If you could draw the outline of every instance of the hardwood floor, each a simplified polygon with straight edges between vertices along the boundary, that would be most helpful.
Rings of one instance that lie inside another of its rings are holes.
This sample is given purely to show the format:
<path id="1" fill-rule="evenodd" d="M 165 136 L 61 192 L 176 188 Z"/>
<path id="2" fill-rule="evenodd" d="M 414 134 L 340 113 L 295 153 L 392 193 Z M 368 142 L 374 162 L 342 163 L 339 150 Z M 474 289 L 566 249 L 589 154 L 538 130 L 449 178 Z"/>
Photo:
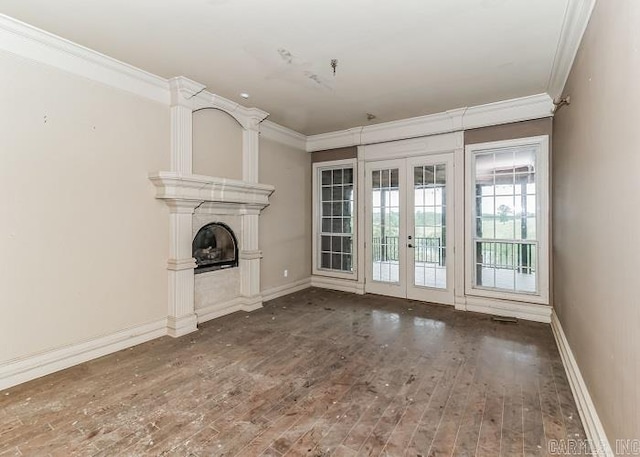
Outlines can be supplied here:
<path id="1" fill-rule="evenodd" d="M 549 325 L 522 322 L 515 324 L 498 323 L 483 315 L 458 312 L 448 307 L 377 296 L 360 296 L 317 289 L 310 289 L 266 303 L 265 308 L 249 314 L 238 313 L 203 324 L 198 332 L 176 339 L 166 337 L 0 392 L 0 455 L 53 456 L 89 455 L 104 456 L 166 455 L 177 456 L 408 456 L 540 456 L 547 455 L 548 439 L 584 439 L 584 433 Z"/>

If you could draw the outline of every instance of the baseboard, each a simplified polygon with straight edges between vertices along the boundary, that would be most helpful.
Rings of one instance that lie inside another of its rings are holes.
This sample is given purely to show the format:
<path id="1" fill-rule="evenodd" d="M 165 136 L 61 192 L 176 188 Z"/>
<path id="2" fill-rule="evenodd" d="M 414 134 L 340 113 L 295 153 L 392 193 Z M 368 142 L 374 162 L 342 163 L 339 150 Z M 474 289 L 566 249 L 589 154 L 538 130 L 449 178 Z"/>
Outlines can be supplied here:
<path id="1" fill-rule="evenodd" d="M 8 388 L 79 364 L 109 354 L 167 335 L 167 322 L 165 318 L 153 322 L 137 326 L 108 335 L 28 357 L 7 362 L 0 365 L 0 390 Z"/>
<path id="2" fill-rule="evenodd" d="M 229 314 L 239 311 L 244 311 L 246 304 L 244 297 L 237 297 L 229 301 L 204 307 L 200 309 L 196 308 L 195 312 L 197 316 L 197 320 L 198 324 Z"/>
<path id="3" fill-rule="evenodd" d="M 268 301 L 311 287 L 311 278 L 304 278 L 306 279 L 299 280 L 292 283 L 274 287 L 267 289 L 262 292 L 263 300 Z"/>
<path id="4" fill-rule="evenodd" d="M 456 297 L 455 309 L 461 310 L 515 318 L 537 322 L 546 323 L 551 323 L 551 307 L 546 305 L 524 303 L 467 296 L 464 300 L 464 304 L 459 302 L 459 297 Z"/>
<path id="5" fill-rule="evenodd" d="M 364 294 L 364 284 L 353 280 L 348 280 L 337 278 L 314 275 L 311 278 L 311 286 L 315 287 L 347 292 L 362 295 Z"/>
<path id="6" fill-rule="evenodd" d="M 557 316 L 554 311 L 551 316 L 551 326 L 569 382 L 585 431 L 587 440 L 593 445 L 592 451 L 594 455 L 606 457 L 615 457 L 586 385 L 564 332 Z"/>

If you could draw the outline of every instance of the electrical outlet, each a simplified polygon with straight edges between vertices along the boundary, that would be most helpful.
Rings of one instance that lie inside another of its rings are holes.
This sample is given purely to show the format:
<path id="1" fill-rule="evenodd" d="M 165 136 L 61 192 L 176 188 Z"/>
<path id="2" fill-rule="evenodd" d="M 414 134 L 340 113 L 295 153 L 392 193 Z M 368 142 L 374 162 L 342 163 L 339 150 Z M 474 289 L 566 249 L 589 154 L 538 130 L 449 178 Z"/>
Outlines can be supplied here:
<path id="1" fill-rule="evenodd" d="M 285 269 L 283 273 L 284 277 L 288 277 L 288 270 Z"/>

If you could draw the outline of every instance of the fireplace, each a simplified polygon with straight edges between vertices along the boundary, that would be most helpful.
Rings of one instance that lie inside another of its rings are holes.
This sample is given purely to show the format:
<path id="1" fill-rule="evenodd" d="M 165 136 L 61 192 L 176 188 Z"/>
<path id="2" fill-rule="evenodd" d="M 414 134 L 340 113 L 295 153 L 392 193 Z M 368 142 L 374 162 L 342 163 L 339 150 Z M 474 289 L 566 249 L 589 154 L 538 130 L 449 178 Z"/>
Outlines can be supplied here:
<path id="1" fill-rule="evenodd" d="M 225 268 L 238 267 L 238 247 L 236 238 L 233 232 L 226 224 L 215 222 L 203 226 L 197 233 L 192 244 L 192 250 L 197 266 L 195 270 L 196 274 Z"/>

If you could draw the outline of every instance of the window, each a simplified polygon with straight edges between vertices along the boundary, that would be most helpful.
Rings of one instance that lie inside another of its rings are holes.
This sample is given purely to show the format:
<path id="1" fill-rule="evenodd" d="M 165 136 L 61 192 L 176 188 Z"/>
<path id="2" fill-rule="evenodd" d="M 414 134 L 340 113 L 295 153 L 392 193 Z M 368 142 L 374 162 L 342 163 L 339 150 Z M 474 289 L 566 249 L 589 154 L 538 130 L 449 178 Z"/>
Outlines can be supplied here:
<path id="1" fill-rule="evenodd" d="M 315 194 L 314 199 L 316 220 L 314 224 L 315 229 L 314 238 L 314 274 L 327 274 L 331 276 L 353 276 L 355 269 L 355 189 L 355 165 L 353 160 L 341 161 L 319 163 L 314 165 L 314 184 Z"/>
<path id="2" fill-rule="evenodd" d="M 471 215 L 468 256 L 470 287 L 473 293 L 501 298 L 517 298 L 526 295 L 529 302 L 532 296 L 539 296 L 541 301 L 548 302 L 548 248 L 547 244 L 548 158 L 548 141 L 546 136 L 526 139 L 472 145 L 467 148 L 470 174 L 468 182 L 470 211 Z"/>

